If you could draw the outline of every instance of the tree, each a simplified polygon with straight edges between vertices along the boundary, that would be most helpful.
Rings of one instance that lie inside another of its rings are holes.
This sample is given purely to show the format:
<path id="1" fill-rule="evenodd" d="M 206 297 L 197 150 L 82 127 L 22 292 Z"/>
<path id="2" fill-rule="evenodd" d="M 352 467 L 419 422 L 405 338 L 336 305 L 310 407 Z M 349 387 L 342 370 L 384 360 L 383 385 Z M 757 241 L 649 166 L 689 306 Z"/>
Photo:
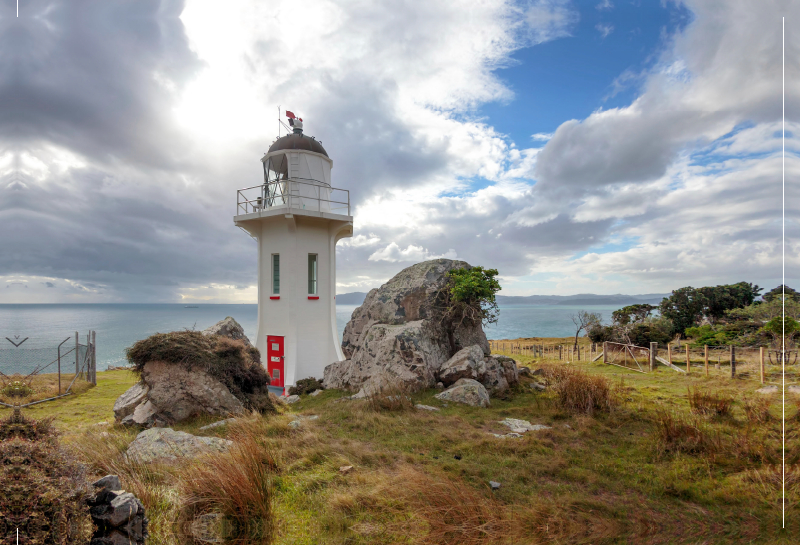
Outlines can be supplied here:
<path id="1" fill-rule="evenodd" d="M 698 290 L 689 286 L 673 291 L 671 296 L 663 299 L 659 306 L 660 314 L 672 321 L 674 331 L 672 332 L 683 334 L 687 328 L 694 326 L 703 316 L 706 305 L 706 297 Z"/>
<path id="2" fill-rule="evenodd" d="M 479 267 L 453 269 L 447 273 L 447 284 L 437 293 L 434 305 L 440 324 L 448 324 L 449 340 L 451 349 L 454 353 L 456 349 L 453 333 L 456 328 L 464 324 L 475 325 L 496 323 L 499 317 L 499 309 L 496 301 L 495 294 L 502 289 L 496 277 L 500 273 L 495 269 L 487 269 Z"/>
<path id="3" fill-rule="evenodd" d="M 574 345 L 576 349 L 578 345 L 578 337 L 581 331 L 592 329 L 595 324 L 599 325 L 602 321 L 602 315 L 598 313 L 592 313 L 582 310 L 577 313 L 571 314 L 570 316 L 576 327 L 576 332 Z"/>
<path id="4" fill-rule="evenodd" d="M 614 324 L 625 325 L 633 323 L 643 323 L 657 307 L 649 304 L 634 304 L 615 311 L 612 314 L 612 320 Z"/>
<path id="5" fill-rule="evenodd" d="M 780 300 L 785 292 L 788 301 L 789 300 L 800 303 L 800 293 L 790 287 L 783 285 L 779 285 L 779 286 L 763 294 L 762 298 L 764 302 L 770 302 L 776 298 Z"/>
<path id="6" fill-rule="evenodd" d="M 736 284 L 700 288 L 698 291 L 705 297 L 705 303 L 704 314 L 710 321 L 715 322 L 725 318 L 727 312 L 734 309 L 743 308 L 752 304 L 762 289 L 755 284 L 744 282 L 740 282 Z"/>

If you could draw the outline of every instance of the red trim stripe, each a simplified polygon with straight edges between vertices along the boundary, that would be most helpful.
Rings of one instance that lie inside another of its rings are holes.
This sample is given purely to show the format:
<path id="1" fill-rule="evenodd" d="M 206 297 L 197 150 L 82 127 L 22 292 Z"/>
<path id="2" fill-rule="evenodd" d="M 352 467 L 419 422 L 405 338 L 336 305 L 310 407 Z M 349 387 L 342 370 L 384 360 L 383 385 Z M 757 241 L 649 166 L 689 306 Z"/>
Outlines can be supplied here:
<path id="1" fill-rule="evenodd" d="M 270 300 L 279 300 L 280 298 L 280 296 L 270 296 Z"/>

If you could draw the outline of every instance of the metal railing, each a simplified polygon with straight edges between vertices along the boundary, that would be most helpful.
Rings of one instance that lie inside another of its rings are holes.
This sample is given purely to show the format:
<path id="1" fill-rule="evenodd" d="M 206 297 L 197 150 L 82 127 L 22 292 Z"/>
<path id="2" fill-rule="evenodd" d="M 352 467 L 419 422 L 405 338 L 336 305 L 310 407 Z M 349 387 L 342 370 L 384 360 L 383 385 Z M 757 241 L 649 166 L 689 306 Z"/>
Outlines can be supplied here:
<path id="1" fill-rule="evenodd" d="M 237 190 L 237 215 L 281 208 L 303 209 L 321 212 L 327 212 L 350 215 L 350 205 L 349 190 L 330 187 L 317 181 L 301 178 L 292 178 L 267 183 Z"/>

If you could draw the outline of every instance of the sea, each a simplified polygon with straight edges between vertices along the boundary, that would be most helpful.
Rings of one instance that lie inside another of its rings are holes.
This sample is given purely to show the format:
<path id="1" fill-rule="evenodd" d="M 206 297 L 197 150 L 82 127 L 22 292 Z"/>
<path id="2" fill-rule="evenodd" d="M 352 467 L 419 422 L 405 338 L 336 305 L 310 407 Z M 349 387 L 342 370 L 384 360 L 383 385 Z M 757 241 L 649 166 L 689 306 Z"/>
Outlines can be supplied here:
<path id="1" fill-rule="evenodd" d="M 0 371 L 9 372 L 12 358 L 16 365 L 20 365 L 20 349 L 33 356 L 34 352 L 55 358 L 58 344 L 64 342 L 64 347 L 74 347 L 76 331 L 83 344 L 90 329 L 96 332 L 97 354 L 97 371 L 103 371 L 109 366 L 126 365 L 125 349 L 137 341 L 155 333 L 185 330 L 202 330 L 231 315 L 242 325 L 247 336 L 253 341 L 257 333 L 257 305 L 253 304 L 46 304 L 12 305 L 0 305 Z M 499 322 L 484 328 L 488 339 L 513 339 L 523 337 L 564 337 L 574 335 L 576 331 L 570 316 L 580 310 L 601 313 L 605 321 L 610 321 L 611 313 L 622 305 L 500 305 Z M 340 340 L 346 324 L 358 305 L 338 305 L 336 314 Z M 17 372 L 28 372 L 26 368 Z"/>

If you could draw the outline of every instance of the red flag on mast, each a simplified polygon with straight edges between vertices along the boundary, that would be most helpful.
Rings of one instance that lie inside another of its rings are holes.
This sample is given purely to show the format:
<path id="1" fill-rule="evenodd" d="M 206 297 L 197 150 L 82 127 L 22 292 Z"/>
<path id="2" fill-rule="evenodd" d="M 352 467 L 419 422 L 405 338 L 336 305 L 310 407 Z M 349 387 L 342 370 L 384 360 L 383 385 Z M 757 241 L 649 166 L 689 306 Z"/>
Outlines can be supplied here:
<path id="1" fill-rule="evenodd" d="M 290 111 L 287 110 L 286 112 L 286 116 L 291 119 L 295 119 L 296 117 L 294 113 Z"/>

